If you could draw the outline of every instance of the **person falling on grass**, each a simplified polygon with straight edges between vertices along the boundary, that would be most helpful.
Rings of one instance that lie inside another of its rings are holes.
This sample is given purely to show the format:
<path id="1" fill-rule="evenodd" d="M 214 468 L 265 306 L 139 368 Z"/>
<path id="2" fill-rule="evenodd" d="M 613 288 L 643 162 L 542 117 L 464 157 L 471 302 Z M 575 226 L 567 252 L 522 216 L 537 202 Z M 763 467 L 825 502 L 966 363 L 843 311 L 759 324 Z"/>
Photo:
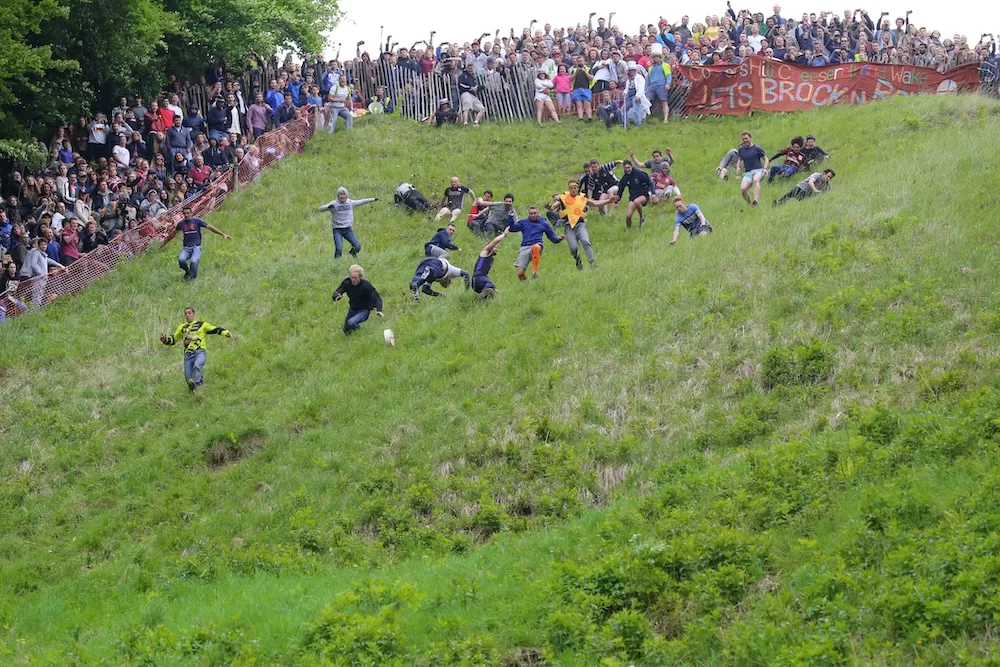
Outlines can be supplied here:
<path id="1" fill-rule="evenodd" d="M 161 248 L 167 245 L 179 231 L 183 235 L 183 246 L 178 258 L 178 264 L 184 272 L 184 280 L 195 280 L 198 276 L 199 265 L 202 252 L 201 245 L 202 238 L 201 229 L 204 228 L 223 237 L 227 242 L 233 238 L 217 228 L 194 216 L 191 206 L 183 206 L 183 218 L 168 234 L 161 243 Z"/>
<path id="2" fill-rule="evenodd" d="M 232 333 L 227 329 L 220 327 L 216 327 L 202 320 L 197 320 L 194 307 L 186 307 L 184 311 L 185 321 L 177 327 L 173 335 L 163 334 L 159 337 L 163 344 L 171 346 L 181 341 L 184 346 L 184 374 L 186 383 L 190 391 L 194 391 L 197 387 L 203 384 L 203 371 L 206 361 L 206 354 L 205 341 L 207 335 L 214 334 L 232 338 Z"/>
<path id="3" fill-rule="evenodd" d="M 559 212 L 559 220 L 563 227 L 570 252 L 574 259 L 578 270 L 584 269 L 578 246 L 582 245 L 585 254 L 592 268 L 596 268 L 596 263 L 587 228 L 587 222 L 588 204 L 598 206 L 599 202 L 590 200 L 584 195 L 580 193 L 580 183 L 571 179 L 568 183 L 568 191 L 555 196 L 552 210 Z"/>
<path id="4" fill-rule="evenodd" d="M 475 266 L 472 278 L 472 286 L 474 291 L 483 299 L 493 298 L 496 293 L 496 287 L 488 275 L 492 267 L 498 246 L 505 239 L 509 228 L 499 234 L 483 247 Z"/>
<path id="5" fill-rule="evenodd" d="M 333 293 L 332 298 L 334 302 L 341 300 L 346 293 L 349 300 L 349 305 L 343 327 L 344 335 L 349 335 L 360 328 L 361 323 L 368 319 L 372 310 L 376 310 L 376 315 L 380 318 L 384 316 L 381 297 L 373 284 L 363 278 L 364 270 L 361 266 L 354 264 L 349 269 L 349 277 L 343 280 Z"/>
<path id="6" fill-rule="evenodd" d="M 454 244 L 452 240 L 456 230 L 454 223 L 450 223 L 445 227 L 439 228 L 433 237 L 424 245 L 425 257 L 438 257 L 447 258 L 451 251 L 460 252 L 461 248 Z"/>
<path id="7" fill-rule="evenodd" d="M 554 243 L 558 243 L 565 239 L 565 236 L 557 235 L 548 221 L 540 216 L 538 207 L 532 205 L 528 210 L 528 218 L 518 221 L 509 227 L 509 232 L 518 232 L 522 234 L 522 242 L 514 265 L 520 280 L 526 280 L 526 269 L 530 261 L 532 268 L 532 278 L 537 278 L 544 237 L 546 236 Z"/>
<path id="8" fill-rule="evenodd" d="M 773 206 L 778 206 L 786 202 L 791 199 L 801 200 L 826 191 L 830 191 L 830 182 L 835 175 L 834 169 L 826 169 L 822 172 L 817 172 L 812 174 L 806 179 L 799 183 L 779 200 L 772 201 Z"/>
<path id="9" fill-rule="evenodd" d="M 344 187 L 339 187 L 336 192 L 336 198 L 328 203 L 320 207 L 319 211 L 330 211 L 332 216 L 332 232 L 335 245 L 335 259 L 341 258 L 343 249 L 343 240 L 346 239 L 352 246 L 350 253 L 355 258 L 362 248 L 361 244 L 353 229 L 354 219 L 354 208 L 367 204 L 379 201 L 379 198 L 367 198 L 356 200 L 350 199 L 348 190 Z"/>
<path id="10" fill-rule="evenodd" d="M 470 289 L 472 281 L 470 274 L 461 268 L 453 266 L 444 258 L 430 257 L 421 261 L 409 286 L 415 300 L 419 300 L 420 292 L 433 297 L 439 297 L 444 295 L 433 290 L 431 286 L 434 282 L 438 282 L 442 287 L 447 288 L 454 277 L 462 277 L 465 284 L 466 289 Z"/>
<path id="11" fill-rule="evenodd" d="M 689 232 L 692 238 L 712 232 L 712 228 L 699 207 L 695 204 L 687 204 L 681 196 L 675 196 L 672 201 L 677 212 L 675 220 L 675 227 L 672 240 L 668 244 L 675 245 L 678 239 L 682 228 Z"/>

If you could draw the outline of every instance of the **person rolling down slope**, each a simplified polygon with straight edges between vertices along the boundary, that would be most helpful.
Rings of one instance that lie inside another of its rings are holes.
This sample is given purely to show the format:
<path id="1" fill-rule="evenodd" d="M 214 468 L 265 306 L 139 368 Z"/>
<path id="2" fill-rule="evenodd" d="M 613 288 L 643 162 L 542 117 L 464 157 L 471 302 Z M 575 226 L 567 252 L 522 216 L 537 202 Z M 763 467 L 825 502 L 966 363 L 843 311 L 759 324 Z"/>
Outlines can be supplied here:
<path id="1" fill-rule="evenodd" d="M 672 239 L 668 245 L 676 244 L 682 227 L 688 232 L 692 238 L 712 232 L 712 228 L 699 207 L 695 204 L 687 204 L 681 196 L 676 196 L 672 200 L 676 210 L 675 227 Z"/>
<path id="2" fill-rule="evenodd" d="M 171 346 L 182 340 L 184 347 L 184 372 L 185 380 L 190 391 L 194 390 L 203 383 L 203 371 L 206 361 L 205 337 L 210 334 L 221 335 L 232 339 L 232 333 L 227 329 L 220 327 L 216 327 L 204 321 L 196 319 L 195 309 L 191 307 L 184 308 L 185 322 L 179 325 L 173 335 L 161 334 L 160 339 L 163 344 Z"/>
<path id="3" fill-rule="evenodd" d="M 446 227 L 438 229 L 435 235 L 425 244 L 424 248 L 426 257 L 438 257 L 447 258 L 449 255 L 449 250 L 458 251 L 462 250 L 451 241 L 456 229 L 454 224 L 448 224 Z"/>
<path id="4" fill-rule="evenodd" d="M 584 195 L 580 194 L 580 183 L 572 179 L 568 183 L 568 191 L 556 196 L 553 206 L 553 210 L 558 210 L 560 214 L 559 220 L 563 227 L 570 252 L 574 259 L 578 270 L 583 270 L 583 264 L 579 252 L 579 245 L 583 246 L 584 252 L 592 268 L 596 268 L 595 258 L 587 228 L 587 203 L 597 206 L 598 202 L 589 199 Z"/>
<path id="5" fill-rule="evenodd" d="M 184 272 L 184 280 L 193 280 L 197 278 L 199 265 L 202 252 L 201 247 L 202 236 L 200 229 L 204 228 L 223 237 L 227 241 L 233 238 L 201 219 L 193 216 L 191 206 L 183 206 L 183 219 L 168 234 L 161 243 L 161 249 L 173 239 L 177 232 L 181 232 L 183 237 L 182 249 L 178 256 L 178 264 Z"/>
<path id="6" fill-rule="evenodd" d="M 343 280 L 333 293 L 332 298 L 334 302 L 340 301 L 346 293 L 349 300 L 349 305 L 343 328 L 345 335 L 349 335 L 360 328 L 361 324 L 369 318 L 371 310 L 375 310 L 378 317 L 383 317 L 382 300 L 376 288 L 368 281 L 364 279 L 364 270 L 361 266 L 354 264 L 349 269 L 349 277 Z"/>
<path id="7" fill-rule="evenodd" d="M 352 257 L 360 253 L 362 246 L 353 229 L 354 217 L 354 208 L 370 203 L 379 201 L 378 198 L 368 198 L 356 200 L 350 199 L 348 190 L 344 187 L 339 187 L 336 192 L 336 198 L 328 203 L 320 207 L 319 211 L 330 211 L 332 215 L 332 230 L 335 246 L 335 259 L 342 257 L 343 243 L 344 239 L 348 240 L 353 248 L 349 251 Z"/>
<path id="8" fill-rule="evenodd" d="M 471 286 L 471 277 L 468 272 L 452 265 L 444 258 L 430 257 L 421 261 L 410 284 L 410 289 L 415 300 L 419 300 L 419 292 L 435 297 L 442 296 L 442 294 L 433 290 L 430 286 L 435 282 L 439 282 L 441 286 L 447 288 L 453 278 L 461 276 L 468 290 Z"/>
<path id="9" fill-rule="evenodd" d="M 548 221 L 540 217 L 539 210 L 535 205 L 528 208 L 528 218 L 519 221 L 509 227 L 509 232 L 520 232 L 522 236 L 522 243 L 514 265 L 520 280 L 526 280 L 525 271 L 530 260 L 532 268 L 532 278 L 537 278 L 540 259 L 543 248 L 543 240 L 546 235 L 554 243 L 559 243 L 567 237 L 557 235 Z"/>
<path id="10" fill-rule="evenodd" d="M 496 290 L 496 286 L 488 276 L 489 271 L 491 270 L 498 247 L 505 237 L 509 230 L 505 229 L 486 245 L 481 251 L 473 272 L 472 281 L 473 290 L 483 299 L 494 298 Z"/>
<path id="11" fill-rule="evenodd" d="M 826 169 L 822 172 L 817 172 L 812 174 L 806 179 L 800 182 L 779 200 L 773 200 L 772 205 L 778 206 L 793 198 L 800 201 L 804 199 L 823 192 L 829 191 L 831 187 L 830 182 L 835 175 L 834 169 Z"/>

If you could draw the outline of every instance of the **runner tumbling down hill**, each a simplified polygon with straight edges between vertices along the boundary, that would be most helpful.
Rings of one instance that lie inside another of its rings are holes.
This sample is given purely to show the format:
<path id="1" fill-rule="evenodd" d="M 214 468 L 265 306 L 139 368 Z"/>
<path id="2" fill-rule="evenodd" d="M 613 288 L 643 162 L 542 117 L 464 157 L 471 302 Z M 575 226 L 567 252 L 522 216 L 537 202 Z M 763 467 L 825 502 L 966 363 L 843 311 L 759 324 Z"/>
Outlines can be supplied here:
<path id="1" fill-rule="evenodd" d="M 343 280 L 333 293 L 332 298 L 334 302 L 341 300 L 346 293 L 350 302 L 343 326 L 344 334 L 348 335 L 359 329 L 361 324 L 369 318 L 371 311 L 375 310 L 378 317 L 383 317 L 382 300 L 374 285 L 364 278 L 364 269 L 359 265 L 352 265 L 349 270 L 349 277 Z"/>
<path id="2" fill-rule="evenodd" d="M 438 297 L 443 295 L 430 287 L 434 282 L 438 282 L 442 287 L 447 288 L 454 277 L 462 277 L 467 290 L 471 287 L 471 277 L 468 272 L 458 267 L 452 266 L 445 258 L 430 257 L 421 261 L 410 284 L 410 289 L 415 300 L 419 300 L 419 293 L 422 292 L 430 296 Z"/>

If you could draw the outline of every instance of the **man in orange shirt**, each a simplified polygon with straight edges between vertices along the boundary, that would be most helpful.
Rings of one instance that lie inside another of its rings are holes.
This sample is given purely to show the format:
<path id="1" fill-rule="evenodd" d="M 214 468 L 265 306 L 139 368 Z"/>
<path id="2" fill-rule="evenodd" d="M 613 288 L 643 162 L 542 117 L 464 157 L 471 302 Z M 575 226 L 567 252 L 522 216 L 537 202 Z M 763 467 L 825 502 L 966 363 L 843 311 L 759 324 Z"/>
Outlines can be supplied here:
<path id="1" fill-rule="evenodd" d="M 571 179 L 568 183 L 568 191 L 554 196 L 551 210 L 559 214 L 558 223 L 563 225 L 567 242 L 571 253 L 575 260 L 578 271 L 583 269 L 582 259 L 579 254 L 579 247 L 581 244 L 592 268 L 596 268 L 595 258 L 586 225 L 587 205 L 599 206 L 597 202 L 590 200 L 579 192 L 579 182 Z"/>

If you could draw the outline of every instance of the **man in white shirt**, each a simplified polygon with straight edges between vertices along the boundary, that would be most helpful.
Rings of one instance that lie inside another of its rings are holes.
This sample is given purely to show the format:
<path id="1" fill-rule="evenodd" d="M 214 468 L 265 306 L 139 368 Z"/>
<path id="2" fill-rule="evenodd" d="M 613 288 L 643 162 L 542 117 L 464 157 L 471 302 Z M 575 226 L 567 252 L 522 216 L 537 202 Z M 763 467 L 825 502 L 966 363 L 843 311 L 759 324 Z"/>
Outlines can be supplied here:
<path id="1" fill-rule="evenodd" d="M 125 134 L 119 134 L 117 138 L 117 143 L 112 149 L 112 157 L 119 170 L 128 169 L 131 157 L 129 151 L 126 146 L 127 142 L 127 138 Z"/>

